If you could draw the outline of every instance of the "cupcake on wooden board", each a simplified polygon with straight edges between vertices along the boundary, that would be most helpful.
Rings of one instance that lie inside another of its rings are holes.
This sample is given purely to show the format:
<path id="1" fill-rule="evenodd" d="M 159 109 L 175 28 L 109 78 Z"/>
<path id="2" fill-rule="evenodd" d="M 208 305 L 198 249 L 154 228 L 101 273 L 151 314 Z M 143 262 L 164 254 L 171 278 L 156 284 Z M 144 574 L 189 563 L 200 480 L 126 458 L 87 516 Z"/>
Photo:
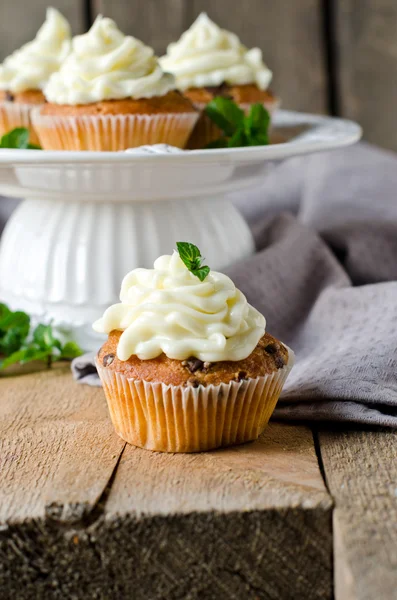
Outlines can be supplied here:
<path id="1" fill-rule="evenodd" d="M 71 32 L 69 24 L 65 18 L 54 8 L 48 8 L 45 22 L 39 30 L 34 40 L 26 44 L 5 59 L 0 66 L 0 136 L 17 127 L 27 127 L 30 131 L 30 139 L 31 143 L 37 143 L 38 139 L 31 124 L 31 111 L 35 106 L 43 104 L 45 100 L 42 90 L 52 73 L 56 72 L 69 53 L 71 40 Z"/>
<path id="2" fill-rule="evenodd" d="M 177 452 L 196 452 L 257 439 L 269 420 L 293 363 L 293 352 L 265 331 L 265 319 L 246 299 L 227 276 L 202 266 L 199 250 L 191 244 L 178 243 L 178 252 L 157 258 L 152 269 L 135 269 L 123 279 L 120 297 L 121 303 L 111 306 L 93 326 L 96 331 L 109 334 L 98 354 L 96 363 L 103 385 L 112 421 L 118 435 L 131 444 L 156 451 Z"/>
<path id="3" fill-rule="evenodd" d="M 125 36 L 117 27 L 113 20 L 99 16 L 86 34 L 73 38 L 72 51 L 59 72 L 53 75 L 45 88 L 45 95 L 48 103 L 33 113 L 33 119 L 43 148 L 51 150 L 75 150 L 116 151 L 147 144 L 166 143 L 183 148 L 198 118 L 197 112 L 189 100 L 176 91 L 173 75 L 163 73 L 153 50 L 132 36 Z"/>
<path id="4" fill-rule="evenodd" d="M 279 102 L 268 89 L 273 74 L 263 62 L 261 49 L 257 48 L 247 49 L 236 35 L 220 28 L 203 12 L 178 41 L 168 46 L 166 55 L 160 58 L 160 63 L 164 71 L 174 74 L 177 87 L 202 113 L 189 142 L 190 148 L 201 148 L 220 137 L 221 133 L 217 126 L 202 112 L 207 104 L 215 97 L 222 96 L 233 99 L 246 113 L 253 103 L 262 103 L 270 113 L 278 106 Z"/>

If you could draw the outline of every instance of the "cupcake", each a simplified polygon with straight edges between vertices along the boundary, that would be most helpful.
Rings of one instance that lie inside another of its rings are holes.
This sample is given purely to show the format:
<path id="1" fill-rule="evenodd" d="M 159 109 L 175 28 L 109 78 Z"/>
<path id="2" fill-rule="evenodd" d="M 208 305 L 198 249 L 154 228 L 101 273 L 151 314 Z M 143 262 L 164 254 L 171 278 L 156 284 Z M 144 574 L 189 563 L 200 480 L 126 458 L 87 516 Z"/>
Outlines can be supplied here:
<path id="1" fill-rule="evenodd" d="M 197 112 L 189 100 L 175 90 L 174 76 L 163 72 L 152 49 L 133 37 L 123 35 L 113 20 L 99 16 L 86 34 L 73 38 L 72 51 L 58 72 L 51 77 L 44 91 L 47 103 L 34 112 L 33 119 L 42 147 L 51 150 L 77 150 L 116 151 L 148 144 L 164 143 L 183 148 L 198 118 Z"/>
<path id="2" fill-rule="evenodd" d="M 108 338 L 97 354 L 96 365 L 103 385 L 112 421 L 117 434 L 131 444 L 151 450 L 169 452 L 196 452 L 246 442 L 257 438 L 269 420 L 293 363 L 293 352 L 265 331 L 265 319 L 246 299 L 227 276 L 200 266 L 199 251 L 190 244 L 178 243 L 179 253 L 162 256 L 155 261 L 153 269 L 135 269 L 123 279 L 120 297 L 121 302 L 110 307 L 94 325 L 96 331 L 108 334 Z M 194 260 L 188 260 L 184 248 L 193 249 Z"/>
<path id="3" fill-rule="evenodd" d="M 70 50 L 71 31 L 67 21 L 55 8 L 48 8 L 45 22 L 39 30 L 34 40 L 26 44 L 7 58 L 0 67 L 0 136 L 17 127 L 27 127 L 30 131 L 30 141 L 38 144 L 38 139 L 31 123 L 31 112 L 33 108 L 44 103 L 45 99 L 42 91 L 51 74 L 57 71 Z"/>
<path id="4" fill-rule="evenodd" d="M 221 131 L 203 112 L 204 108 L 214 97 L 221 96 L 233 99 L 246 113 L 253 103 L 262 103 L 271 114 L 280 102 L 267 90 L 273 75 L 263 62 L 261 49 L 257 48 L 248 49 L 241 43 L 236 35 L 220 28 L 203 12 L 178 41 L 168 46 L 166 55 L 160 58 L 160 63 L 164 71 L 174 74 L 177 87 L 195 106 L 202 113 L 188 144 L 189 148 L 201 148 L 221 137 Z"/>

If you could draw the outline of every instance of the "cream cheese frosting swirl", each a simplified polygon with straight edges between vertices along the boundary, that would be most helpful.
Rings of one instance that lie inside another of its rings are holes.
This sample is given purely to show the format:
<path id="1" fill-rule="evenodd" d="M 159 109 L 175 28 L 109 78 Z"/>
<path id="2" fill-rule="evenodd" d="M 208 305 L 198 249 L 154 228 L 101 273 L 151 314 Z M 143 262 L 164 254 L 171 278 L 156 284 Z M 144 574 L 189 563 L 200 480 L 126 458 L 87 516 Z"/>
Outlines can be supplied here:
<path id="1" fill-rule="evenodd" d="M 272 73 L 263 62 L 261 49 L 257 48 L 249 50 L 241 43 L 236 35 L 217 26 L 205 13 L 201 13 L 197 19 L 178 41 L 168 46 L 166 55 L 160 58 L 160 64 L 164 70 L 175 75 L 178 89 L 183 91 L 191 87 L 219 86 L 223 83 L 234 85 L 255 84 L 262 90 L 267 89 L 272 77 Z"/>
<path id="2" fill-rule="evenodd" d="M 47 99 L 52 103 L 73 105 L 86 104 L 107 100 L 131 98 L 137 99 L 163 95 L 175 88 L 173 75 L 163 73 L 153 50 L 135 38 L 123 34 L 112 19 L 98 16 L 91 28 L 86 34 L 75 37 L 72 42 L 72 51 L 60 70 L 51 77 L 44 91 Z"/>
<path id="3" fill-rule="evenodd" d="M 134 355 L 143 360 L 152 359 L 163 353 L 171 359 L 183 360 L 193 356 L 203 361 L 237 361 L 245 359 L 250 355 L 265 332 L 266 319 L 250 304 L 227 275 L 212 271 L 202 282 L 188 270 L 175 251 L 172 256 L 168 255 L 161 256 L 155 261 L 153 269 L 136 269 L 126 275 L 122 283 L 120 298 L 121 302 L 108 308 L 101 319 L 94 323 L 94 330 L 103 333 L 109 333 L 113 330 L 122 330 L 117 349 L 118 359 L 125 361 Z"/>
<path id="4" fill-rule="evenodd" d="M 5 59 L 0 68 L 0 89 L 16 93 L 31 90 L 42 90 L 52 73 L 56 72 L 69 53 L 71 42 L 71 30 L 68 22 L 59 11 L 53 8 L 48 8 L 45 21 L 39 30 L 34 40 L 26 44 Z"/>

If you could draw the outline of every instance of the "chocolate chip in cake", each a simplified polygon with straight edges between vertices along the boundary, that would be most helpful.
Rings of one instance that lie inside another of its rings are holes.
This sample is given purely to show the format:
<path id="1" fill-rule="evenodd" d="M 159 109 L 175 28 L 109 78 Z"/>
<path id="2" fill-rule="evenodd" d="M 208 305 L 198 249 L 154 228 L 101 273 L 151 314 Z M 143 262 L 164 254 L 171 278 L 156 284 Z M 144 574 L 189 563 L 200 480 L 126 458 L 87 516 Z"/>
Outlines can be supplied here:
<path id="1" fill-rule="evenodd" d="M 191 387 L 195 388 L 199 387 L 200 383 L 196 378 L 189 378 L 184 384 L 185 387 Z"/>
<path id="2" fill-rule="evenodd" d="M 230 94 L 229 87 L 227 84 L 221 83 L 223 84 L 221 84 L 217 86 L 205 86 L 205 90 L 213 96 L 214 98 L 218 96 L 222 96 L 223 97 L 232 99 L 232 95 Z"/>
<path id="3" fill-rule="evenodd" d="M 106 367 L 110 365 L 111 365 L 114 360 L 115 356 L 115 354 L 108 354 L 104 356 L 103 361 L 103 366 Z"/>
<path id="4" fill-rule="evenodd" d="M 7 91 L 5 93 L 5 100 L 9 102 L 13 102 L 14 100 L 14 96 L 11 92 Z"/>
<path id="5" fill-rule="evenodd" d="M 247 379 L 247 373 L 244 371 L 240 371 L 236 374 L 235 379 L 236 381 L 240 382 L 246 379 Z"/>
<path id="6" fill-rule="evenodd" d="M 278 345 L 275 343 L 270 343 L 265 347 L 265 351 L 269 354 L 276 354 L 279 349 Z"/>
<path id="7" fill-rule="evenodd" d="M 285 362 L 283 356 L 280 354 L 275 357 L 275 364 L 278 369 L 281 368 L 283 368 L 285 366 Z"/>
<path id="8" fill-rule="evenodd" d="M 194 357 L 190 357 L 189 359 L 182 361 L 182 366 L 188 369 L 190 373 L 194 373 L 199 370 L 203 370 L 204 362 Z"/>

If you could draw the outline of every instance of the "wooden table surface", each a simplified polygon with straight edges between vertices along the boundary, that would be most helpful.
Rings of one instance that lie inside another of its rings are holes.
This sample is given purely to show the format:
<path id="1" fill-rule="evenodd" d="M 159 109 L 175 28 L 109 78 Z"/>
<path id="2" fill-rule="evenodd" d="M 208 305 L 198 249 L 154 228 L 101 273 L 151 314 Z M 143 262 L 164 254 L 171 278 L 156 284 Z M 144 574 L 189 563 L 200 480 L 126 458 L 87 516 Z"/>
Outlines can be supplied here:
<path id="1" fill-rule="evenodd" d="M 57 367 L 50 371 L 0 378 L 0 599 L 61 598 L 131 598 L 135 600 L 270 599 L 325 599 L 348 600 L 385 600 L 397 598 L 397 433 L 383 430 L 356 430 L 345 427 L 312 431 L 306 426 L 272 423 L 257 442 L 203 454 L 171 455 L 148 452 L 125 444 L 112 430 L 102 390 L 74 384 L 68 367 Z"/>

